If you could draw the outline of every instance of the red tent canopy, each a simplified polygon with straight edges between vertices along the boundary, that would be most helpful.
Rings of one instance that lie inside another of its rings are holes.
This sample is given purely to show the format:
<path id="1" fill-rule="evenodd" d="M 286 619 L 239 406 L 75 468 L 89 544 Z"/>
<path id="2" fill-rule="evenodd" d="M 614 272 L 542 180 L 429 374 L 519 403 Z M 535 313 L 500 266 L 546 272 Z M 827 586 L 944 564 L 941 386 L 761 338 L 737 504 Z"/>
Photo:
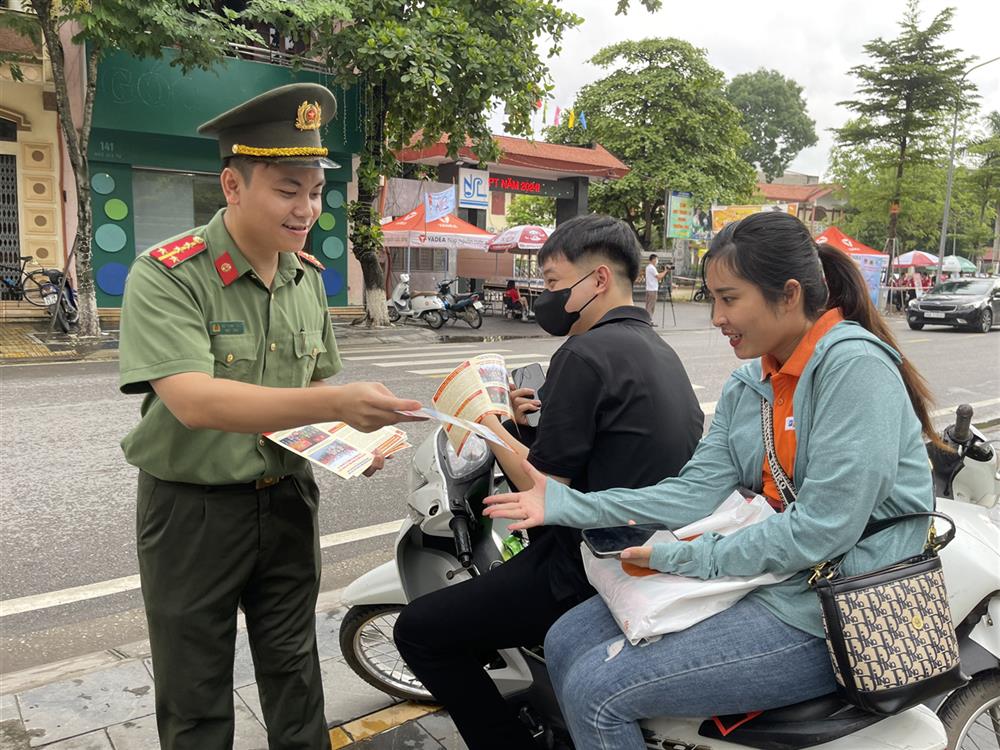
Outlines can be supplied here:
<path id="1" fill-rule="evenodd" d="M 832 226 L 814 238 L 817 243 L 825 243 L 852 255 L 873 255 L 887 257 L 886 255 L 876 250 L 845 234 L 836 227 Z"/>
<path id="2" fill-rule="evenodd" d="M 425 222 L 425 208 L 422 202 L 416 209 L 401 217 L 382 225 L 383 243 L 385 247 L 442 248 L 473 249 L 486 251 L 488 242 L 493 238 L 493 234 L 467 222 L 452 214 L 448 214 L 434 221 Z"/>

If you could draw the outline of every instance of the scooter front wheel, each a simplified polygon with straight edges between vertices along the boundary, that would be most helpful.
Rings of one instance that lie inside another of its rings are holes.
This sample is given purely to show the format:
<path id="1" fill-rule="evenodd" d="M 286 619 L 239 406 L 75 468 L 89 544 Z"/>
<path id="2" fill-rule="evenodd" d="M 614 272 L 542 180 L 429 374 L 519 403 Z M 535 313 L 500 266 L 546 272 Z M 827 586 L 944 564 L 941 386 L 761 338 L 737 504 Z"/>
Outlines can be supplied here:
<path id="1" fill-rule="evenodd" d="M 388 317 L 390 321 L 394 323 L 399 321 L 401 316 L 398 310 L 395 306 L 390 306 L 388 309 Z"/>
<path id="2" fill-rule="evenodd" d="M 434 699 L 409 669 L 399 653 L 393 639 L 393 628 L 403 605 L 389 604 L 351 607 L 346 614 L 340 628 L 340 643 L 341 651 L 347 663 L 356 674 L 368 683 L 388 694 L 406 700 L 429 702 Z"/>

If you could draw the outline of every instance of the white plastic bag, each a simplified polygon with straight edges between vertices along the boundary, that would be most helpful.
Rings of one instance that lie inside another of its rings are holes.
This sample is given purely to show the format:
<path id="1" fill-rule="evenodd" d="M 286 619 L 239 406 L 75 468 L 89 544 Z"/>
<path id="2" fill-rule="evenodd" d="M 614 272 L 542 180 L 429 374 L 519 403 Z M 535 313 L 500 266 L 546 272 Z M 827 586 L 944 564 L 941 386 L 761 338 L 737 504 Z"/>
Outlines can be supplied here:
<path id="1" fill-rule="evenodd" d="M 636 645 L 664 634 L 683 630 L 728 608 L 756 587 L 782 582 L 791 575 L 763 574 L 749 578 L 739 577 L 725 577 L 706 580 L 656 572 L 639 577 L 631 575 L 623 570 L 621 561 L 614 558 L 597 559 L 584 545 L 580 545 L 584 566 L 590 582 L 599 593 L 630 643 Z M 739 492 L 734 492 L 709 516 L 674 532 L 678 539 L 690 540 L 706 532 L 713 531 L 724 535 L 764 519 L 775 512 L 763 497 L 744 498 Z M 648 540 L 650 545 L 667 536 L 658 532 Z"/>

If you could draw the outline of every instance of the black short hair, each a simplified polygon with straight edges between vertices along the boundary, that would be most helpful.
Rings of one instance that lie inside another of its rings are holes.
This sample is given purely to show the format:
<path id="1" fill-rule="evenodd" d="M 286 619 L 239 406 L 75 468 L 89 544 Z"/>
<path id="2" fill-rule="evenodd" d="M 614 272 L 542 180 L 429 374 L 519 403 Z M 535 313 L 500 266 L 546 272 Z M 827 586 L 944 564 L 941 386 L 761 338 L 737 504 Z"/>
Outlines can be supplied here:
<path id="1" fill-rule="evenodd" d="M 649 257 L 649 261 L 651 262 L 654 260 L 658 258 L 659 257 L 655 254 L 650 254 Z"/>
<path id="2" fill-rule="evenodd" d="M 538 253 L 538 262 L 541 266 L 550 258 L 561 255 L 574 264 L 591 255 L 602 257 L 622 277 L 622 281 L 630 286 L 639 273 L 640 261 L 640 246 L 635 233 L 625 222 L 606 215 L 592 214 L 575 217 L 558 225 Z"/>
<path id="3" fill-rule="evenodd" d="M 232 156 L 223 160 L 223 168 L 230 168 L 240 173 L 246 185 L 250 184 L 255 166 L 258 164 L 269 164 L 270 162 L 243 156 Z"/>

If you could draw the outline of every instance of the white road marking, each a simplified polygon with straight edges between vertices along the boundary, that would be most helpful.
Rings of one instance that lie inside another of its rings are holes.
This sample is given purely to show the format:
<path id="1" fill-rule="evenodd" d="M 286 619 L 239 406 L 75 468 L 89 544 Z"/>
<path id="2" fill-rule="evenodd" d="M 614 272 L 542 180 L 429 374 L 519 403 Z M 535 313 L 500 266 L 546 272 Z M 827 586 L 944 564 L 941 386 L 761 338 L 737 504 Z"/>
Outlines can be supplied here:
<path id="1" fill-rule="evenodd" d="M 423 365 L 439 364 L 443 365 L 452 362 L 452 366 L 441 372 L 450 373 L 456 366 L 471 358 L 459 355 L 455 357 L 437 357 L 429 359 L 418 359 L 406 361 L 381 363 L 379 362 L 370 363 L 375 366 L 384 368 L 393 367 L 407 367 Z M 505 355 L 504 359 L 506 363 L 515 360 L 536 358 L 548 356 L 538 353 L 525 353 L 527 354 Z"/>
<path id="2" fill-rule="evenodd" d="M 414 370 L 408 370 L 408 373 L 422 375 L 446 375 L 452 372 L 455 366 L 450 367 Z M 536 359 L 547 355 L 535 354 L 524 354 L 504 358 L 508 362 L 515 359 L 534 359 L 544 368 L 548 367 L 549 363 L 549 359 Z M 441 360 L 429 360 L 425 362 L 413 362 L 408 364 L 414 365 L 423 364 L 432 364 L 439 363 Z"/>
<path id="3" fill-rule="evenodd" d="M 375 354 L 381 352 L 405 352 L 409 351 L 420 352 L 425 352 L 429 349 L 437 350 L 458 349 L 468 349 L 473 347 L 467 342 L 463 343 L 443 344 L 431 343 L 421 346 L 402 346 L 386 345 L 374 347 L 373 346 L 353 348 L 351 347 L 338 348 L 339 353 L 348 355 L 355 354 Z M 479 346 L 480 350 L 488 349 L 485 343 Z"/>
<path id="4" fill-rule="evenodd" d="M 0 618 L 98 598 L 140 589 L 140 582 L 138 574 L 40 594 L 0 601 Z M 320 546 L 324 549 L 395 533 L 399 530 L 402 520 L 398 520 L 334 533 L 320 537 Z"/>
<path id="5" fill-rule="evenodd" d="M 1000 405 L 1000 398 L 995 398 L 976 402 L 972 402 L 969 404 L 974 410 L 990 406 Z M 959 405 L 956 405 L 951 407 L 940 409 L 930 412 L 930 417 L 950 416 L 954 416 L 956 410 Z M 975 420 L 975 414 L 973 418 Z"/>
<path id="6" fill-rule="evenodd" d="M 358 356 L 350 355 L 342 355 L 342 359 L 353 361 L 361 361 L 382 360 L 403 359 L 425 353 L 427 350 L 422 351 L 424 352 L 395 354 Z M 474 349 L 463 349 L 446 351 L 442 353 L 445 358 L 449 359 L 454 356 L 468 358 L 479 354 L 483 351 L 478 348 Z M 491 349 L 489 353 L 504 353 L 512 351 L 507 349 Z"/>

